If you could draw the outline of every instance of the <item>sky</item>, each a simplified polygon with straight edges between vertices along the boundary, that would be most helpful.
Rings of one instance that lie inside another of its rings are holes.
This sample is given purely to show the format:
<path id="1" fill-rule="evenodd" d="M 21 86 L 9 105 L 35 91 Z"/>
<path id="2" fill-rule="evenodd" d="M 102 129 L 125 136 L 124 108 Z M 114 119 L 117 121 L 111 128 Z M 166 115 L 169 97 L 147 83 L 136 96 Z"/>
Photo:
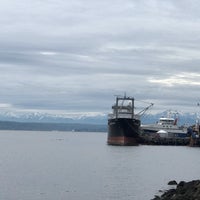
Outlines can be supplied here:
<path id="1" fill-rule="evenodd" d="M 149 102 L 144 107 L 153 102 L 152 112 L 158 112 L 170 109 L 182 112 L 195 112 L 200 109 L 197 105 L 200 99 L 200 1 L 196 0 L 170 0 L 164 1 L 156 0 L 28 0 L 0 0 L 0 110 L 28 112 L 69 113 L 109 113 L 115 100 L 115 95 L 122 95 L 133 96 L 137 102 Z"/>

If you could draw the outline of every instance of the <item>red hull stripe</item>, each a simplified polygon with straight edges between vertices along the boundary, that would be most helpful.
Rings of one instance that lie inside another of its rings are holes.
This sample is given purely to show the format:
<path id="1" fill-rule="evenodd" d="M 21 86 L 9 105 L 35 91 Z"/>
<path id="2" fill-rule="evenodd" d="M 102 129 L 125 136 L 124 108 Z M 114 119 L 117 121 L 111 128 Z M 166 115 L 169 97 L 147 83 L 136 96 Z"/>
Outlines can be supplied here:
<path id="1" fill-rule="evenodd" d="M 138 144 L 135 138 L 122 136 L 118 136 L 120 137 L 108 137 L 107 143 L 111 145 L 138 145 Z"/>

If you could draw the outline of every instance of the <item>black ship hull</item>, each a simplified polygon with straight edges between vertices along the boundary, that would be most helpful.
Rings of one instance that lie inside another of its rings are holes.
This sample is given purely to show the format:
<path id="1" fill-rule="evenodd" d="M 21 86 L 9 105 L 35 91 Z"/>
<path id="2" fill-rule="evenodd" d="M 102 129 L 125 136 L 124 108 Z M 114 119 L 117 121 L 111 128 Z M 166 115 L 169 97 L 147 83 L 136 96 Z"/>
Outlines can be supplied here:
<path id="1" fill-rule="evenodd" d="M 108 122 L 108 136 L 107 143 L 110 145 L 138 145 L 139 139 L 140 120 L 135 119 L 119 118 L 115 118 L 113 119 L 109 119 Z"/>

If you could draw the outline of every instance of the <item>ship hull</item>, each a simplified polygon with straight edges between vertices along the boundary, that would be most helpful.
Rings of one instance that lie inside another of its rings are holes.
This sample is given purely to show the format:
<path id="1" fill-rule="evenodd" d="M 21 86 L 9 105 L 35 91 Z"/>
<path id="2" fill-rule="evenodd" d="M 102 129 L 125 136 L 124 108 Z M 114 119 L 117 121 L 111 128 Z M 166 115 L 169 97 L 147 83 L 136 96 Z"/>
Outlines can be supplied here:
<path id="1" fill-rule="evenodd" d="M 172 134 L 177 137 L 186 137 L 188 136 L 187 131 L 187 129 L 181 129 L 175 128 L 177 129 L 170 128 L 166 128 L 160 127 L 156 128 L 152 128 L 148 127 L 150 128 L 145 128 L 141 127 L 141 131 L 145 134 L 150 135 L 156 133 L 157 133 L 161 130 L 165 131 L 170 134 Z"/>
<path id="2" fill-rule="evenodd" d="M 108 134 L 107 143 L 110 145 L 138 145 L 139 139 L 139 135 L 140 121 L 136 119 L 117 118 L 115 119 L 109 119 L 108 122 Z"/>

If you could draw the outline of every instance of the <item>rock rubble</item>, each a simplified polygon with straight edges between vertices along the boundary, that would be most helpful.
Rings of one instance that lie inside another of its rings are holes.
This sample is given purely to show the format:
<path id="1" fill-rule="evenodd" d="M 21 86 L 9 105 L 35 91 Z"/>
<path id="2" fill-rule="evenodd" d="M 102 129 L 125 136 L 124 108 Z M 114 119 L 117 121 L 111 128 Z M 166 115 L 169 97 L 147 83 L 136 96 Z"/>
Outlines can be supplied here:
<path id="1" fill-rule="evenodd" d="M 193 180 L 188 182 L 182 181 L 179 183 L 177 185 L 175 189 L 170 189 L 165 192 L 160 196 L 156 196 L 151 200 L 200 200 L 200 180 Z M 176 181 L 171 181 L 167 184 L 171 185 L 176 184 Z"/>

